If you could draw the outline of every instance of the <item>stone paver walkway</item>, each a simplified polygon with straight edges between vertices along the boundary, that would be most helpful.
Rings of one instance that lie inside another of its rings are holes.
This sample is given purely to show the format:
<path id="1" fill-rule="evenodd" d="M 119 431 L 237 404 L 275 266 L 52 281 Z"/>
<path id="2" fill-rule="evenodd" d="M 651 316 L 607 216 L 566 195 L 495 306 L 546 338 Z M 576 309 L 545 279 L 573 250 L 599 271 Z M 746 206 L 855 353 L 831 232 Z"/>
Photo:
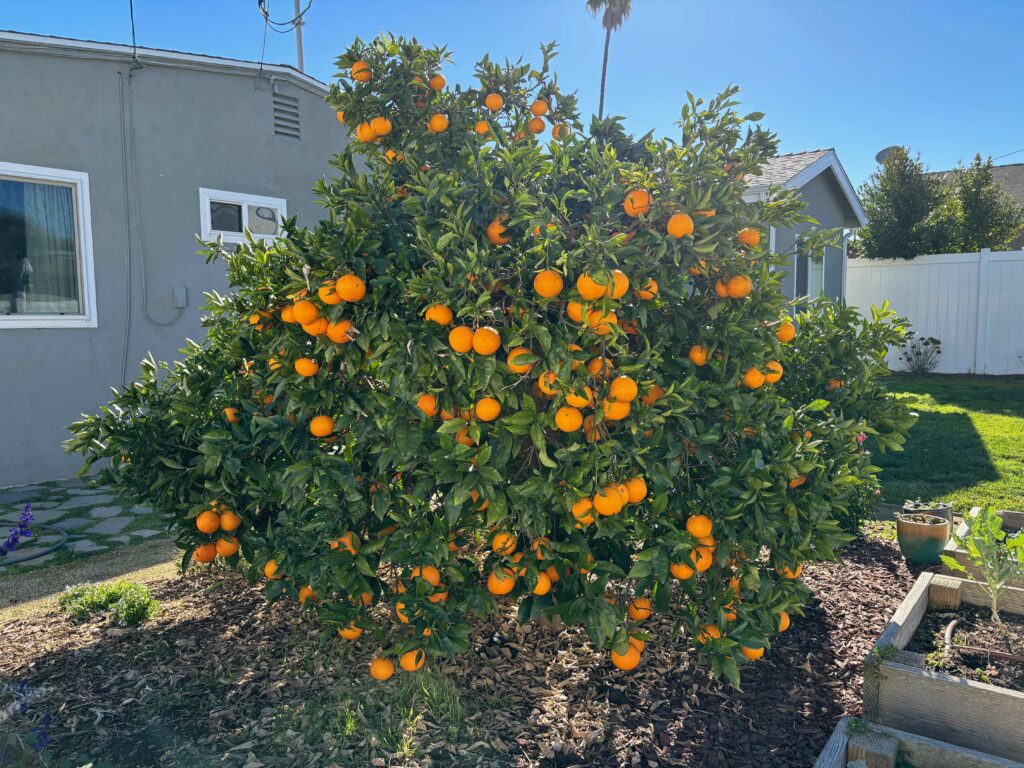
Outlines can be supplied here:
<path id="1" fill-rule="evenodd" d="M 56 559 L 62 561 L 107 551 L 113 548 L 159 536 L 169 535 L 164 529 L 160 516 L 147 507 L 117 497 L 106 487 L 91 488 L 81 479 L 72 479 L 4 489 L 0 489 L 0 536 L 6 536 L 7 529 L 16 523 L 26 503 L 31 502 L 36 526 L 43 525 L 66 532 L 69 539 L 64 546 L 53 552 L 20 564 L 8 564 L 4 562 L 44 551 L 62 538 L 56 531 L 40 530 L 0 562 L 0 576 L 44 565 Z"/>

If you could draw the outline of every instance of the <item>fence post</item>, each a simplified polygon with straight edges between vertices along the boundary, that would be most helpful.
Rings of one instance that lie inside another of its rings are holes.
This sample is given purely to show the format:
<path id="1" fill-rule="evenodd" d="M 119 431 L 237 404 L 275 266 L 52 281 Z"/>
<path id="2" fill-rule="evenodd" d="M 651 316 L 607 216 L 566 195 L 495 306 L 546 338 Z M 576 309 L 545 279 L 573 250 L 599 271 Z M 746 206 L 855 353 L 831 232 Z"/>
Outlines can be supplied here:
<path id="1" fill-rule="evenodd" d="M 974 374 L 984 374 L 987 369 L 988 354 L 987 349 L 989 318 L 988 296 L 990 291 L 990 248 L 982 248 L 979 255 L 978 268 L 978 288 L 974 370 Z"/>

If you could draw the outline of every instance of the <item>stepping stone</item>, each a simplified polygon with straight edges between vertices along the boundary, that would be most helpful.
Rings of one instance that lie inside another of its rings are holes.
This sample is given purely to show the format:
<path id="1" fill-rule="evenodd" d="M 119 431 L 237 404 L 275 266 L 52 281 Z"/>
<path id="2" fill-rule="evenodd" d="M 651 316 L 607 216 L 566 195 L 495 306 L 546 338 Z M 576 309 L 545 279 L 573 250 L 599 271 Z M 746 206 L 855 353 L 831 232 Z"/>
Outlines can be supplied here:
<path id="1" fill-rule="evenodd" d="M 86 539 L 81 540 L 69 543 L 68 546 L 71 550 L 77 554 L 82 554 L 102 551 L 108 548 Z"/>
<path id="2" fill-rule="evenodd" d="M 55 486 L 68 489 L 75 488 L 86 488 L 87 478 L 73 477 L 61 480 L 54 483 Z"/>
<path id="3" fill-rule="evenodd" d="M 53 552 L 26 562 L 13 564 L 4 568 L 0 568 L 0 572 L 7 570 L 12 573 L 16 573 L 19 569 L 37 566 L 45 563 L 55 557 L 57 553 Z"/>
<path id="4" fill-rule="evenodd" d="M 52 527 L 67 531 L 76 530 L 95 522 L 92 518 L 87 518 L 73 517 L 56 522 L 52 524 Z"/>
<path id="5" fill-rule="evenodd" d="M 118 543 L 125 544 L 130 542 L 130 536 L 114 536 L 110 537 L 109 541 L 117 542 Z"/>
<path id="6" fill-rule="evenodd" d="M 7 504 L 30 501 L 35 497 L 42 495 L 40 486 L 24 486 L 17 488 L 13 488 L 0 492 L 0 504 Z"/>
<path id="7" fill-rule="evenodd" d="M 161 534 L 163 532 L 159 531 L 150 529 L 139 529 L 131 532 L 130 531 L 130 535 L 142 538 L 149 538 L 153 536 Z"/>
<path id="8" fill-rule="evenodd" d="M 68 510 L 54 509 L 44 510 L 40 510 L 33 507 L 33 516 L 36 523 L 43 525 L 49 524 L 68 514 Z"/>
<path id="9" fill-rule="evenodd" d="M 139 515 L 144 515 L 149 514 L 153 512 L 152 508 L 145 506 L 134 506 L 129 510 L 132 514 Z"/>
<path id="10" fill-rule="evenodd" d="M 105 506 L 103 507 L 97 507 L 89 510 L 89 515 L 94 518 L 108 518 L 116 516 L 122 513 L 123 511 L 122 507 L 110 506 Z"/>
<path id="11" fill-rule="evenodd" d="M 102 535 L 107 536 L 120 533 L 132 520 L 128 517 L 110 517 L 93 526 L 82 532 L 87 535 Z"/>
<path id="12" fill-rule="evenodd" d="M 113 501 L 115 497 L 111 493 L 84 497 L 79 496 L 69 498 L 60 505 L 59 509 L 78 509 L 84 507 L 98 506 L 108 504 Z"/>

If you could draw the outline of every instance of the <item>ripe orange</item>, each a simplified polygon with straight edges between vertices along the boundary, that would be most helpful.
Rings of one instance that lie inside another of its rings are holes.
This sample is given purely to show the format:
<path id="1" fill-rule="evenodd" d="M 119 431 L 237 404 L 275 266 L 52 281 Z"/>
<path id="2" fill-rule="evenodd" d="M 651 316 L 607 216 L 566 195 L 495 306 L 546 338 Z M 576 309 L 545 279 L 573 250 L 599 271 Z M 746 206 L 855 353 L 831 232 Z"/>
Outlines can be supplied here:
<path id="1" fill-rule="evenodd" d="M 647 190 L 641 189 L 635 189 L 627 194 L 624 203 L 624 209 L 627 215 L 634 218 L 650 212 L 652 199 L 651 195 Z"/>
<path id="2" fill-rule="evenodd" d="M 440 585 L 441 575 L 439 569 L 431 565 L 413 568 L 410 575 L 414 578 L 422 578 L 428 582 L 431 586 L 436 588 Z"/>
<path id="3" fill-rule="evenodd" d="M 311 301 L 303 299 L 295 303 L 292 307 L 292 316 L 297 323 L 304 325 L 311 323 L 319 317 L 319 310 Z"/>
<path id="4" fill-rule="evenodd" d="M 428 80 L 428 84 L 435 92 L 439 92 L 446 86 L 446 80 L 442 74 L 436 74 Z"/>
<path id="5" fill-rule="evenodd" d="M 352 341 L 354 337 L 352 321 L 342 319 L 336 323 L 329 323 L 326 334 L 331 341 L 340 344 L 344 344 Z"/>
<path id="6" fill-rule="evenodd" d="M 299 589 L 298 598 L 300 604 L 305 604 L 306 601 L 311 599 L 315 601 L 318 599 L 311 586 L 305 585 Z"/>
<path id="7" fill-rule="evenodd" d="M 319 371 L 319 365 L 316 361 L 303 357 L 295 361 L 294 366 L 296 373 L 304 377 L 312 377 Z"/>
<path id="8" fill-rule="evenodd" d="M 581 395 L 578 390 L 571 392 L 566 395 L 566 403 L 574 408 L 580 408 L 592 406 L 594 401 L 594 397 L 592 389 L 588 386 L 584 386 Z"/>
<path id="9" fill-rule="evenodd" d="M 493 112 L 499 111 L 504 105 L 504 100 L 502 96 L 495 92 L 490 92 L 485 98 L 484 103 L 487 108 Z"/>
<path id="10" fill-rule="evenodd" d="M 400 657 L 400 665 L 403 670 L 410 672 L 419 670 L 423 665 L 425 661 L 425 652 L 421 649 L 414 649 L 403 653 Z"/>
<path id="11" fill-rule="evenodd" d="M 789 343 L 795 338 L 796 332 L 795 325 L 787 320 L 779 325 L 776 331 L 776 336 L 781 343 Z"/>
<path id="12" fill-rule="evenodd" d="M 828 389 L 831 391 L 842 388 L 844 382 L 840 379 L 836 378 L 830 378 L 828 381 Z"/>
<path id="13" fill-rule="evenodd" d="M 532 355 L 531 351 L 524 347 L 517 347 L 508 352 L 506 363 L 511 373 L 522 374 L 529 373 L 535 364 L 531 362 L 515 363 L 516 358 L 525 355 Z"/>
<path id="14" fill-rule="evenodd" d="M 223 409 L 226 420 L 230 423 L 240 423 L 239 409 L 234 407 L 227 407 Z"/>
<path id="15" fill-rule="evenodd" d="M 490 572 L 487 581 L 487 588 L 490 593 L 497 596 L 509 594 L 515 588 L 516 578 L 515 574 L 511 568 L 503 567 Z"/>
<path id="16" fill-rule="evenodd" d="M 782 364 L 773 360 L 766 363 L 766 368 L 771 372 L 766 374 L 765 378 L 768 383 L 777 383 L 783 376 L 784 370 Z"/>
<path id="17" fill-rule="evenodd" d="M 538 387 L 542 393 L 549 396 L 554 396 L 559 392 L 556 388 L 557 374 L 552 371 L 546 371 L 539 376 L 537 381 Z"/>
<path id="18" fill-rule="evenodd" d="M 372 76 L 372 72 L 369 65 L 366 61 L 360 60 L 352 64 L 350 72 L 352 79 L 360 83 L 364 83 L 370 80 Z"/>
<path id="19" fill-rule="evenodd" d="M 688 214 L 682 213 L 677 213 L 670 217 L 667 223 L 667 231 L 669 235 L 678 239 L 691 234 L 694 232 L 694 223 L 692 219 Z"/>
<path id="20" fill-rule="evenodd" d="M 325 415 L 318 415 L 311 419 L 309 427 L 311 434 L 317 437 L 325 437 L 329 435 L 334 431 L 335 425 L 335 421 L 332 417 Z"/>
<path id="21" fill-rule="evenodd" d="M 778 573 L 787 579 L 793 580 L 798 578 L 801 576 L 803 568 L 803 563 L 797 565 L 795 571 L 786 566 L 776 569 Z"/>
<path id="22" fill-rule="evenodd" d="M 473 333 L 472 343 L 473 349 L 477 354 L 484 355 L 493 355 L 500 347 L 501 342 L 499 333 L 494 327 L 486 326 L 478 329 Z"/>
<path id="23" fill-rule="evenodd" d="M 560 123 L 553 126 L 552 131 L 552 136 L 555 141 L 562 141 L 570 134 L 570 127 L 563 123 Z"/>
<path id="24" fill-rule="evenodd" d="M 318 296 L 321 301 L 328 305 L 335 305 L 341 302 L 341 298 L 336 294 L 333 281 L 328 281 L 318 289 Z"/>
<path id="25" fill-rule="evenodd" d="M 742 655 L 751 660 L 759 660 L 764 654 L 765 650 L 763 647 L 759 648 L 753 648 L 742 646 L 740 648 Z"/>
<path id="26" fill-rule="evenodd" d="M 452 329 L 449 333 L 448 338 L 449 344 L 454 351 L 461 353 L 467 353 L 472 349 L 473 331 L 469 326 L 461 325 Z"/>
<path id="27" fill-rule="evenodd" d="M 631 406 L 629 402 L 618 402 L 605 399 L 602 403 L 602 410 L 605 420 L 610 421 L 619 421 L 627 418 L 631 410 Z"/>
<path id="28" fill-rule="evenodd" d="M 430 393 L 424 393 L 417 400 L 417 407 L 426 415 L 431 418 L 437 415 L 438 411 L 437 397 Z"/>
<path id="29" fill-rule="evenodd" d="M 721 637 L 721 631 L 717 625 L 711 624 L 706 624 L 701 627 L 701 632 L 698 633 L 696 638 L 697 642 L 704 644 L 713 639 L 717 639 Z"/>
<path id="30" fill-rule="evenodd" d="M 227 532 L 233 532 L 239 527 L 242 521 L 241 517 L 234 512 L 229 510 L 220 513 L 219 524 L 220 529 Z"/>
<path id="31" fill-rule="evenodd" d="M 689 360 L 699 367 L 705 366 L 707 362 L 708 348 L 703 345 L 694 345 L 690 350 L 688 354 Z"/>
<path id="32" fill-rule="evenodd" d="M 341 548 L 347 551 L 353 556 L 357 554 L 359 541 L 357 536 L 352 531 L 347 531 L 339 538 L 330 542 L 329 545 L 332 550 Z"/>
<path id="33" fill-rule="evenodd" d="M 215 542 L 215 547 L 217 555 L 227 558 L 238 552 L 239 548 L 239 540 L 234 535 L 227 539 L 220 538 Z"/>
<path id="34" fill-rule="evenodd" d="M 476 417 L 481 421 L 485 422 L 489 422 L 493 421 L 499 417 L 501 413 L 501 405 L 499 401 L 492 397 L 486 397 L 481 399 L 476 403 L 475 410 Z"/>
<path id="35" fill-rule="evenodd" d="M 475 441 L 468 433 L 468 427 L 464 427 L 457 432 L 454 439 L 461 444 L 468 446 L 472 446 L 475 445 Z"/>
<path id="36" fill-rule="evenodd" d="M 376 135 L 369 123 L 364 121 L 356 125 L 355 132 L 356 139 L 361 142 L 368 143 L 372 142 L 376 139 Z"/>
<path id="37" fill-rule="evenodd" d="M 548 113 L 549 109 L 549 105 L 547 101 L 543 99 L 537 99 L 531 104 L 530 111 L 536 117 L 542 117 Z"/>
<path id="38" fill-rule="evenodd" d="M 354 274 L 346 274 L 339 278 L 336 282 L 334 287 L 337 294 L 343 301 L 350 302 L 359 302 L 366 296 L 366 286 L 363 280 Z"/>
<path id="39" fill-rule="evenodd" d="M 708 218 L 716 217 L 716 209 L 708 209 L 706 210 L 700 210 L 696 211 L 697 214 Z"/>
<path id="40" fill-rule="evenodd" d="M 611 332 L 611 326 L 618 323 L 617 315 L 613 312 L 604 313 L 598 310 L 591 310 L 587 316 L 588 326 L 596 335 L 603 336 Z"/>
<path id="41" fill-rule="evenodd" d="M 643 300 L 651 300 L 658 294 L 659 286 L 657 282 L 652 279 L 648 279 L 643 288 L 635 291 L 637 297 Z"/>
<path id="42" fill-rule="evenodd" d="M 653 406 L 665 393 L 665 391 L 659 384 L 655 384 L 650 387 L 645 395 L 641 398 L 644 403 L 649 406 Z"/>
<path id="43" fill-rule="evenodd" d="M 485 499 L 480 505 L 476 507 L 476 511 L 483 511 L 487 509 L 490 505 L 490 501 Z M 472 500 L 475 504 L 480 498 L 480 493 L 476 490 L 472 490 L 471 495 Z"/>
<path id="44" fill-rule="evenodd" d="M 264 573 L 266 578 L 270 579 L 281 578 L 275 574 L 277 574 L 279 567 L 274 559 L 269 559 L 264 566 Z"/>
<path id="45" fill-rule="evenodd" d="M 697 514 L 689 516 L 686 522 L 686 528 L 689 533 L 696 538 L 706 537 L 711 535 L 713 527 L 713 522 L 708 516 L 701 514 Z"/>
<path id="46" fill-rule="evenodd" d="M 583 419 L 583 414 L 577 408 L 569 406 L 564 406 L 557 410 L 555 416 L 555 423 L 559 430 L 563 432 L 573 432 L 577 431 L 582 427 Z"/>
<path id="47" fill-rule="evenodd" d="M 591 375 L 599 379 L 608 376 L 614 369 L 614 365 L 611 360 L 605 357 L 596 357 L 587 362 L 587 368 Z"/>
<path id="48" fill-rule="evenodd" d="M 385 681 L 394 675 L 394 663 L 387 659 L 379 657 L 370 662 L 370 676 L 379 681 Z"/>
<path id="49" fill-rule="evenodd" d="M 582 298 L 586 301 L 594 301 L 603 297 L 609 294 L 609 290 L 608 286 L 598 283 L 591 277 L 589 273 L 583 273 L 578 278 L 576 284 L 577 290 Z"/>
<path id="50" fill-rule="evenodd" d="M 691 567 L 684 563 L 680 562 L 681 563 L 671 563 L 669 570 L 673 577 L 680 580 L 686 580 L 690 578 L 694 575 L 694 571 Z"/>
<path id="51" fill-rule="evenodd" d="M 649 598 L 643 597 L 638 597 L 628 604 L 627 609 L 627 613 L 630 618 L 636 621 L 642 621 L 647 619 L 653 614 L 653 607 Z"/>
<path id="52" fill-rule="evenodd" d="M 339 122 L 344 124 L 345 120 L 345 115 L 343 111 L 339 110 L 336 113 L 337 118 Z"/>
<path id="53" fill-rule="evenodd" d="M 323 317 L 319 317 L 310 323 L 302 325 L 303 330 L 308 334 L 314 336 L 322 335 L 326 333 L 329 326 L 329 322 L 327 318 Z"/>
<path id="54" fill-rule="evenodd" d="M 631 402 L 636 399 L 639 394 L 638 386 L 632 378 L 626 375 L 620 375 L 614 379 L 611 383 L 609 391 L 609 396 L 617 402 Z"/>
<path id="55" fill-rule="evenodd" d="M 575 502 L 571 508 L 571 514 L 576 520 L 581 521 L 589 517 L 592 523 L 593 519 L 590 513 L 593 508 L 593 502 L 588 498 L 584 498 Z"/>
<path id="56" fill-rule="evenodd" d="M 510 555 L 516 551 L 517 545 L 516 537 L 510 533 L 504 532 L 496 532 L 491 539 L 491 548 L 496 554 L 503 555 Z"/>
<path id="57" fill-rule="evenodd" d="M 760 241 L 760 234 L 756 229 L 750 228 L 743 228 L 737 235 L 739 242 L 750 247 L 756 247 Z"/>
<path id="58" fill-rule="evenodd" d="M 389 134 L 393 128 L 390 120 L 382 116 L 371 118 L 370 127 L 377 136 L 384 136 Z"/>
<path id="59" fill-rule="evenodd" d="M 637 476 L 630 479 L 625 483 L 627 490 L 629 503 L 638 504 L 647 496 L 648 490 L 646 482 L 642 477 Z"/>
<path id="60" fill-rule="evenodd" d="M 789 628 L 790 624 L 790 619 L 789 614 L 785 611 L 781 611 L 779 614 L 778 632 L 785 632 Z"/>
<path id="61" fill-rule="evenodd" d="M 478 135 L 486 135 L 490 130 L 490 123 L 486 120 L 480 120 L 475 123 L 474 130 Z"/>
<path id="62" fill-rule="evenodd" d="M 752 292 L 753 284 L 749 277 L 742 275 L 736 275 L 729 279 L 726 285 L 726 290 L 730 298 L 739 299 L 747 297 Z"/>
<path id="63" fill-rule="evenodd" d="M 619 513 L 623 507 L 622 498 L 619 493 L 617 487 L 613 485 L 609 485 L 594 495 L 593 500 L 593 504 L 596 511 L 603 516 L 610 516 Z"/>
<path id="64" fill-rule="evenodd" d="M 610 654 L 611 662 L 619 669 L 625 671 L 630 671 L 636 668 L 639 664 L 641 660 L 641 651 L 631 643 L 624 654 L 618 654 L 613 650 Z"/>
<path id="65" fill-rule="evenodd" d="M 714 285 L 714 289 L 716 294 L 719 298 L 728 298 L 729 294 L 728 290 L 725 284 L 720 280 L 716 280 Z"/>
<path id="66" fill-rule="evenodd" d="M 697 572 L 702 573 L 710 569 L 714 561 L 712 548 L 700 546 L 693 550 L 692 558 Z"/>
<path id="67" fill-rule="evenodd" d="M 500 245 L 507 244 L 511 238 L 505 236 L 506 228 L 503 222 L 508 219 L 507 214 L 498 214 L 490 223 L 486 229 L 486 235 L 490 242 L 496 245 Z"/>
<path id="68" fill-rule="evenodd" d="M 758 368 L 751 366 L 744 374 L 742 380 L 744 385 L 751 389 L 758 389 L 765 383 L 766 377 Z"/>
<path id="69" fill-rule="evenodd" d="M 352 624 L 346 627 L 342 627 L 338 629 L 338 633 L 343 639 L 350 640 L 354 640 L 359 638 L 363 632 L 363 630 L 354 624 Z"/>
<path id="70" fill-rule="evenodd" d="M 425 312 L 425 320 L 437 323 L 443 327 L 448 325 L 453 321 L 454 316 L 450 308 L 442 304 L 434 304 L 427 308 Z"/>
<path id="71" fill-rule="evenodd" d="M 433 133 L 440 133 L 446 131 L 449 126 L 449 118 L 444 114 L 437 113 L 431 116 L 428 122 L 428 130 Z"/>
<path id="72" fill-rule="evenodd" d="M 528 128 L 531 133 L 537 134 L 541 133 L 545 130 L 546 124 L 544 120 L 540 117 L 533 117 L 528 124 Z"/>
<path id="73" fill-rule="evenodd" d="M 206 510 L 198 515 L 196 519 L 196 526 L 199 531 L 205 534 L 212 534 L 218 531 L 220 526 L 220 514 L 214 510 Z"/>
<path id="74" fill-rule="evenodd" d="M 801 486 L 806 483 L 807 478 L 803 475 L 801 475 L 789 481 L 788 486 L 791 490 Z"/>
<path id="75" fill-rule="evenodd" d="M 206 564 L 213 562 L 217 555 L 216 544 L 208 542 L 200 545 L 196 547 L 193 553 L 193 559 L 198 562 Z"/>
<path id="76" fill-rule="evenodd" d="M 283 307 L 280 312 L 280 317 L 283 322 L 291 324 L 297 322 L 294 316 L 293 306 L 289 304 Z"/>
<path id="77" fill-rule="evenodd" d="M 538 272 L 533 281 L 533 287 L 536 293 L 544 298 L 552 298 L 559 295 L 562 290 L 564 285 L 562 276 L 558 272 L 549 269 Z"/>
<path id="78" fill-rule="evenodd" d="M 545 571 L 540 571 L 537 576 L 537 582 L 532 591 L 535 595 L 541 596 L 549 593 L 552 587 L 552 583 L 550 578 Z"/>

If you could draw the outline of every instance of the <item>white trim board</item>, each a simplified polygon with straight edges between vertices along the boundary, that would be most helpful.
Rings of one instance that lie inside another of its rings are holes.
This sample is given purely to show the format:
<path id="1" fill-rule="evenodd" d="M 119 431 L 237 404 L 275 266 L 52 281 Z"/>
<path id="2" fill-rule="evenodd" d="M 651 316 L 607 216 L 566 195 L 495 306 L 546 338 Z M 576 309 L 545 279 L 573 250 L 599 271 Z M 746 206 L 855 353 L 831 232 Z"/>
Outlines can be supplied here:
<path id="1" fill-rule="evenodd" d="M 248 211 L 247 206 L 252 205 L 276 208 L 280 213 L 279 228 L 287 217 L 287 201 L 283 198 L 271 197 L 204 188 L 199 188 L 200 212 L 200 237 L 206 243 L 220 238 L 226 243 L 236 244 L 246 242 L 245 232 L 248 228 Z M 221 202 L 241 205 L 243 233 L 232 233 L 211 229 L 210 202 Z M 273 240 L 281 235 L 257 235 L 253 238 L 265 240 Z"/>
<path id="2" fill-rule="evenodd" d="M 98 325 L 96 305 L 94 262 L 89 185 L 89 173 L 12 163 L 0 162 L 0 174 L 31 182 L 35 180 L 69 184 L 74 188 L 76 244 L 79 250 L 79 277 L 80 297 L 83 313 L 74 315 L 20 314 L 0 315 L 0 330 L 18 328 L 94 328 Z"/>
<path id="3" fill-rule="evenodd" d="M 828 152 L 782 184 L 782 188 L 801 188 L 824 171 L 831 168 L 861 227 L 867 225 L 867 217 L 853 187 L 834 150 Z M 747 188 L 744 194 L 744 199 L 750 201 L 758 199 L 766 193 L 768 186 L 764 185 L 755 185 Z"/>

